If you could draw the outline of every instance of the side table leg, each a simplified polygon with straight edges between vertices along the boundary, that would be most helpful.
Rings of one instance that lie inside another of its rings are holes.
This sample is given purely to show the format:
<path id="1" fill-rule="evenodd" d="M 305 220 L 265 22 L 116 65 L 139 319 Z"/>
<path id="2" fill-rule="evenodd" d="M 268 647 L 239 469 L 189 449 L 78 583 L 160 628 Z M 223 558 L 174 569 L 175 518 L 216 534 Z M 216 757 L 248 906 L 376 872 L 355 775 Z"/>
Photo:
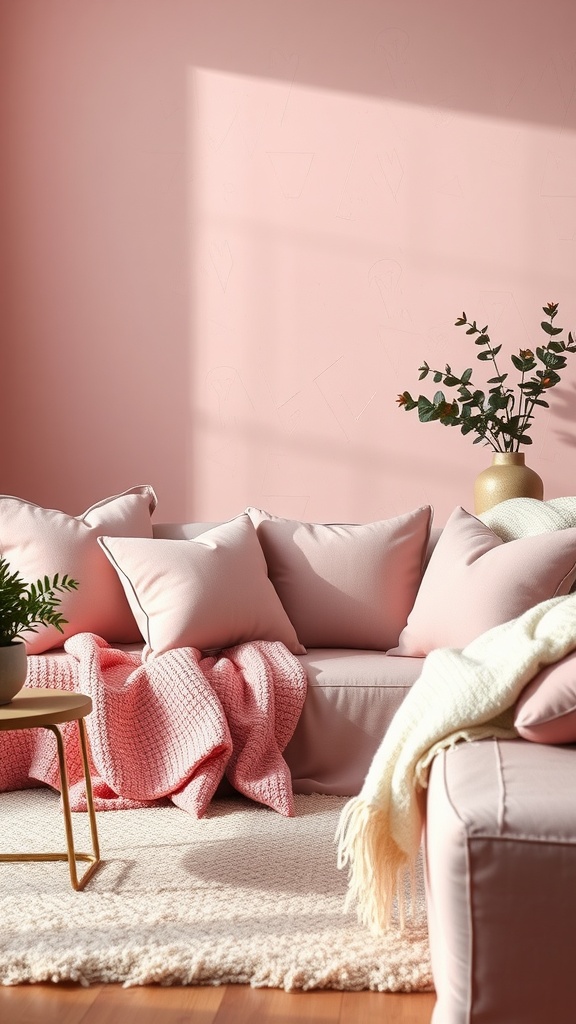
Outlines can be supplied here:
<path id="1" fill-rule="evenodd" d="M 87 803 L 90 825 L 93 853 L 98 862 L 100 857 L 99 843 L 97 829 L 89 762 L 86 728 L 84 719 L 78 719 L 78 728 L 80 737 L 86 792 Z"/>
<path id="2" fill-rule="evenodd" d="M 57 743 L 61 785 L 61 791 L 67 846 L 67 855 L 71 884 L 75 891 L 81 890 L 96 870 L 100 862 L 98 841 L 92 791 L 89 770 L 85 734 L 82 729 L 83 720 L 78 719 L 85 775 L 87 799 L 93 848 L 93 854 L 76 853 L 74 847 L 74 841 L 70 805 L 68 779 L 63 740 L 59 727 L 52 725 L 45 726 L 54 733 Z M 76 859 L 88 861 L 90 865 L 81 878 L 77 878 Z"/>

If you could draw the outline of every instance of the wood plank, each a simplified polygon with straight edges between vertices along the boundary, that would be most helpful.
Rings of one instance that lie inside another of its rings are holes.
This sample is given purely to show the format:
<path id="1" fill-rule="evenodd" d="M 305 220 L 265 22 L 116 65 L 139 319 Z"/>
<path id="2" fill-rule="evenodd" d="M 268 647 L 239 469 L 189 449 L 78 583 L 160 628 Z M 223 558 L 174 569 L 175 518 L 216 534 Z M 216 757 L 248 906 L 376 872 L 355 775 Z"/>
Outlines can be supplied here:
<path id="1" fill-rule="evenodd" d="M 171 1024 L 194 1020 L 194 1024 L 213 1024 L 225 993 L 225 986 L 142 986 L 123 988 L 118 985 L 101 986 L 100 993 L 83 1020 L 84 1024 L 156 1024 L 160 1019 Z"/>
<path id="2" fill-rule="evenodd" d="M 84 1019 L 87 1012 L 99 997 L 101 986 L 86 988 L 76 984 L 64 983 L 60 984 L 38 984 L 11 986 L 0 986 L 0 1021 L 10 1024 L 73 1024 L 80 1024 Z"/>
<path id="3" fill-rule="evenodd" d="M 382 993 L 367 991 L 345 992 L 339 1024 L 356 1024 L 360 1021 L 364 1024 L 422 1024 L 430 1024 L 431 1017 L 436 998 L 434 993 Z"/>
<path id="4" fill-rule="evenodd" d="M 278 1024 L 301 1024 L 302 1020 L 322 1024 L 339 1024 L 343 993 L 332 990 L 304 992 L 300 990 L 292 992 L 270 988 L 253 989 L 247 986 L 229 985 L 214 1023 L 215 1024 L 264 1024 L 269 1021 Z"/>

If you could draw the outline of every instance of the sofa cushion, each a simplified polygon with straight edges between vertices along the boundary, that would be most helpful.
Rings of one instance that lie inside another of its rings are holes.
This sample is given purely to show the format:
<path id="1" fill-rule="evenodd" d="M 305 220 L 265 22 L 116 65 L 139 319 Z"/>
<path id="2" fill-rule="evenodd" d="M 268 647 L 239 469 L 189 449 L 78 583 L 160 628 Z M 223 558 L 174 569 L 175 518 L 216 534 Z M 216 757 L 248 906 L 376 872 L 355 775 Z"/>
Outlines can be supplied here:
<path id="1" fill-rule="evenodd" d="M 255 525 L 265 555 L 270 577 L 302 643 L 307 647 L 370 649 L 384 651 L 396 645 L 420 584 L 431 525 L 432 511 L 430 506 L 423 507 L 391 519 L 363 525 L 330 525 L 309 523 L 276 517 L 262 510 L 249 507 L 247 511 Z"/>
<path id="2" fill-rule="evenodd" d="M 66 574 L 79 581 L 78 590 L 62 594 L 60 609 L 67 622 L 60 633 L 55 627 L 38 627 L 36 632 L 28 632 L 25 637 L 28 654 L 37 654 L 62 645 L 65 639 L 75 633 L 85 631 L 96 633 L 109 642 L 129 643 L 139 639 L 139 631 L 117 576 L 97 543 L 98 535 L 152 537 L 151 514 L 156 506 L 156 495 L 149 485 L 134 487 L 118 495 L 106 498 L 92 506 L 80 516 L 74 517 L 61 511 L 44 508 L 22 499 L 10 496 L 0 496 L 0 549 L 11 565 L 28 582 L 35 582 L 40 578 Z"/>
<path id="3" fill-rule="evenodd" d="M 556 663 L 545 668 L 535 676 L 523 691 L 516 705 L 514 724 L 522 738 L 540 743 L 559 744 L 576 742 L 576 650 Z"/>
<path id="4" fill-rule="evenodd" d="M 267 574 L 266 563 L 252 523 L 247 515 L 242 515 L 189 540 L 119 538 L 99 537 L 102 549 L 117 571 L 146 644 L 143 655 L 144 661 L 177 647 L 193 647 L 202 651 L 217 650 L 252 640 L 282 641 L 292 653 L 303 653 L 303 648 Z"/>
<path id="5" fill-rule="evenodd" d="M 432 554 L 414 605 L 396 648 L 391 653 L 404 656 L 423 657 L 435 648 L 444 646 L 462 648 L 486 630 L 514 618 L 538 603 L 554 596 L 567 594 L 576 575 L 576 527 L 505 542 L 487 526 L 459 506 L 451 515 Z"/>
<path id="6" fill-rule="evenodd" d="M 495 505 L 477 517 L 503 540 L 507 541 L 526 536 L 533 536 L 556 530 L 576 527 L 576 514 L 570 512 L 568 506 L 563 507 L 557 503 L 562 499 L 546 501 L 525 497 L 508 499 Z M 566 504 L 570 499 L 563 500 Z"/>
<path id="7" fill-rule="evenodd" d="M 353 796 L 359 793 L 373 758 L 394 716 L 422 669 L 423 659 L 395 658 L 374 650 L 310 649 L 299 658 L 307 674 L 308 686 L 306 700 L 292 738 L 283 753 L 291 772 L 294 792 Z"/>

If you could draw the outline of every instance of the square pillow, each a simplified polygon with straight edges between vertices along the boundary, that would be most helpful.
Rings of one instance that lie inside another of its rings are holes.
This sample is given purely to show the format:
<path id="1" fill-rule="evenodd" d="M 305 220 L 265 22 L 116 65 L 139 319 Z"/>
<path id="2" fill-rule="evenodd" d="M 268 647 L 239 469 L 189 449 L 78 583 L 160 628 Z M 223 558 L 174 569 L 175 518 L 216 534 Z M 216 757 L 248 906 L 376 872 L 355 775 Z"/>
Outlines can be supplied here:
<path id="1" fill-rule="evenodd" d="M 77 632 L 94 632 L 110 643 L 129 643 L 140 639 L 138 628 L 116 574 L 98 544 L 97 537 L 103 533 L 118 536 L 152 537 L 151 515 L 156 506 L 156 494 L 150 485 L 142 485 L 105 499 L 92 506 L 81 516 L 73 517 L 61 511 L 46 509 L 16 497 L 0 495 L 0 552 L 25 581 L 34 583 L 41 577 L 67 574 L 79 582 L 78 590 L 62 594 L 60 610 L 67 622 L 61 634 L 55 627 L 38 627 L 37 632 L 28 631 L 24 636 L 28 654 L 37 654 L 62 645 L 65 639 Z"/>
<path id="2" fill-rule="evenodd" d="M 508 499 L 498 503 L 477 517 L 503 540 L 507 541 L 525 536 L 537 535 L 547 532 L 576 526 L 576 518 L 564 512 L 554 504 L 554 500 L 546 501 L 525 497 Z"/>
<path id="3" fill-rule="evenodd" d="M 535 742 L 553 744 L 576 743 L 576 650 L 556 663 L 541 670 L 524 689 L 517 702 L 515 711 L 514 724 L 522 738 Z"/>
<path id="4" fill-rule="evenodd" d="M 432 517 L 432 507 L 425 506 L 391 519 L 363 525 L 324 525 L 284 519 L 251 507 L 246 510 L 255 524 L 268 567 L 269 576 L 302 643 L 307 647 L 368 649 L 384 651 L 396 645 L 414 601 L 422 576 Z"/>
<path id="5" fill-rule="evenodd" d="M 576 527 L 505 542 L 477 518 L 458 506 L 451 515 L 433 551 L 407 624 L 400 636 L 398 647 L 388 653 L 404 656 L 424 657 L 433 649 L 444 646 L 462 648 L 486 630 L 516 617 L 543 600 L 568 593 L 576 574 Z"/>
<path id="6" fill-rule="evenodd" d="M 173 648 L 192 647 L 204 652 L 226 648 L 252 640 L 282 641 L 293 654 L 306 653 L 268 577 L 265 559 L 250 518 L 245 513 L 190 540 L 100 537 L 98 542 L 117 572 L 146 644 L 142 658 L 149 660 Z"/>

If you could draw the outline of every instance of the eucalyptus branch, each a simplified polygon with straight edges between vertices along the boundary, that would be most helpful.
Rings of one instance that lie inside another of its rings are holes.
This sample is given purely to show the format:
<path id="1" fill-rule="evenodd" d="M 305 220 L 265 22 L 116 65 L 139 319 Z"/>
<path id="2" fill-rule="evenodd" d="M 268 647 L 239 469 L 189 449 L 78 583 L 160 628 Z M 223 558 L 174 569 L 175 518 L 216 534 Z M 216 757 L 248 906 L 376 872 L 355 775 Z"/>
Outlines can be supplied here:
<path id="1" fill-rule="evenodd" d="M 502 346 L 492 346 L 487 326 L 479 329 L 475 320 L 470 321 L 464 312 L 455 322 L 455 326 L 466 326 L 466 335 L 476 335 L 474 343 L 482 349 L 476 354 L 479 361 L 492 363 L 496 375 L 488 380 L 489 392 L 476 388 L 472 380 L 473 370 L 469 367 L 458 376 L 447 363 L 444 371 L 430 367 L 425 360 L 419 369 L 420 381 L 432 374 L 433 382 L 456 390 L 452 401 L 439 389 L 431 399 L 421 394 L 415 399 L 407 390 L 398 396 L 397 403 L 407 411 L 417 409 L 420 422 L 437 420 L 445 426 L 459 426 L 462 434 L 475 433 L 474 443 L 482 442 L 501 452 L 513 452 L 532 442 L 529 432 L 535 413 L 535 406 L 550 407 L 542 394 L 556 385 L 561 379 L 560 374 L 567 364 L 567 353 L 576 352 L 576 340 L 570 332 L 567 343 L 559 337 L 564 331 L 553 324 L 558 308 L 558 303 L 550 303 L 542 309 L 549 321 L 541 321 L 541 327 L 548 336 L 548 344 L 536 348 L 535 354 L 529 349 L 521 349 L 510 357 L 513 365 L 520 374 L 517 396 L 513 388 L 504 385 L 509 373 L 501 373 L 497 358 Z M 537 369 L 538 361 L 542 364 L 543 369 Z"/>
<path id="2" fill-rule="evenodd" d="M 486 351 L 477 354 L 477 358 L 484 361 L 491 360 L 493 364 L 496 376 L 487 381 L 488 384 L 496 384 L 498 390 L 503 397 L 511 396 L 513 403 L 514 397 L 511 388 L 504 388 L 503 383 L 508 377 L 507 373 L 501 375 L 497 362 L 496 357 L 500 351 L 502 346 L 493 347 L 488 333 L 488 325 L 479 330 L 475 321 L 469 322 L 463 312 L 463 316 L 456 321 L 456 326 L 467 326 L 466 335 L 478 334 L 479 336 L 475 341 L 475 345 L 487 345 Z M 508 406 L 507 404 L 504 410 L 508 420 L 510 415 Z"/>

